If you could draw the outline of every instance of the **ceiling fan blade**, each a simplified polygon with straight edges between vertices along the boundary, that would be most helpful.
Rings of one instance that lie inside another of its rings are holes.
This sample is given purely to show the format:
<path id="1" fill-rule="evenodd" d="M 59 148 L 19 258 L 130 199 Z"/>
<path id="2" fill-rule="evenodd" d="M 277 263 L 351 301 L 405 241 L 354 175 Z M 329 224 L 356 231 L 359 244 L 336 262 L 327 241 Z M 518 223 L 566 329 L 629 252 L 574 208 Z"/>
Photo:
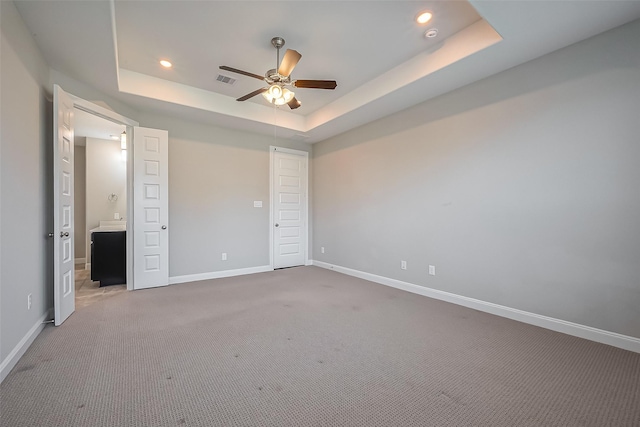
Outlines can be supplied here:
<path id="1" fill-rule="evenodd" d="M 334 80 L 297 80 L 293 82 L 293 86 L 300 88 L 328 89 L 332 90 L 337 87 L 337 82 Z"/>
<path id="2" fill-rule="evenodd" d="M 289 106 L 291 110 L 296 109 L 300 107 L 301 106 L 301 102 L 294 97 L 287 103 Z"/>
<path id="3" fill-rule="evenodd" d="M 278 69 L 278 74 L 287 77 L 289 76 L 301 58 L 301 54 L 295 50 L 287 49 L 284 56 Z"/>
<path id="4" fill-rule="evenodd" d="M 259 89 L 254 91 L 244 96 L 237 99 L 237 101 L 244 101 L 249 99 L 268 90 L 268 88 L 261 88 Z"/>
<path id="5" fill-rule="evenodd" d="M 220 66 L 219 68 L 223 70 L 240 74 L 258 79 L 264 81 L 264 76 L 262 76 L 252 73 L 241 70 L 226 66 Z"/>

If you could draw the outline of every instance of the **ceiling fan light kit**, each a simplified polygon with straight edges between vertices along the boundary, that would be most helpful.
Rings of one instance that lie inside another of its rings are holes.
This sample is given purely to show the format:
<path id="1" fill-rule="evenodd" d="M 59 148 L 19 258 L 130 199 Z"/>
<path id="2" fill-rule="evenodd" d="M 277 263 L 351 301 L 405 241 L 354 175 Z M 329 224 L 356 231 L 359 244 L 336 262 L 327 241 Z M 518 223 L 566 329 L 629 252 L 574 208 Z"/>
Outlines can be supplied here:
<path id="1" fill-rule="evenodd" d="M 262 93 L 263 97 L 269 102 L 274 104 L 278 106 L 282 105 L 287 104 L 294 98 L 295 94 L 291 91 L 276 84 L 273 84 L 268 90 Z"/>
<path id="2" fill-rule="evenodd" d="M 266 93 L 270 96 L 275 99 L 282 97 L 283 93 L 283 88 L 282 88 L 278 85 L 273 84 Z"/>
<path id="3" fill-rule="evenodd" d="M 281 37 L 273 37 L 270 43 L 277 49 L 277 57 L 276 68 L 268 70 L 263 77 L 259 75 L 230 67 L 226 66 L 219 66 L 220 69 L 259 79 L 270 85 L 266 88 L 261 88 L 244 96 L 236 100 L 241 102 L 260 94 L 270 103 L 279 106 L 287 104 L 292 110 L 301 107 L 301 102 L 295 98 L 295 93 L 285 86 L 292 86 L 300 88 L 325 89 L 334 90 L 337 86 L 336 80 L 291 80 L 290 76 L 293 70 L 301 58 L 301 54 L 295 50 L 287 49 L 281 62 L 280 59 L 280 49 L 285 45 L 285 40 Z"/>

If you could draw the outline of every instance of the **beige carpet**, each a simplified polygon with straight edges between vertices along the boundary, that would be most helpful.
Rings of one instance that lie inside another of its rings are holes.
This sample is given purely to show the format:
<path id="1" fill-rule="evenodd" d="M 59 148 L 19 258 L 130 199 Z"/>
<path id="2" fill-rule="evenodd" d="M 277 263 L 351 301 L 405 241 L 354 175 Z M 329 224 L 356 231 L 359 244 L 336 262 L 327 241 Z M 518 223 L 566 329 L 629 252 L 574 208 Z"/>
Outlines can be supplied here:
<path id="1" fill-rule="evenodd" d="M 303 267 L 253 275 L 171 286 L 159 289 L 122 293 L 80 309 L 60 327 L 47 326 L 0 388 L 0 418 L 2 426 L 489 426 L 640 426 L 640 354 L 579 339 L 386 287 L 314 267 Z"/>

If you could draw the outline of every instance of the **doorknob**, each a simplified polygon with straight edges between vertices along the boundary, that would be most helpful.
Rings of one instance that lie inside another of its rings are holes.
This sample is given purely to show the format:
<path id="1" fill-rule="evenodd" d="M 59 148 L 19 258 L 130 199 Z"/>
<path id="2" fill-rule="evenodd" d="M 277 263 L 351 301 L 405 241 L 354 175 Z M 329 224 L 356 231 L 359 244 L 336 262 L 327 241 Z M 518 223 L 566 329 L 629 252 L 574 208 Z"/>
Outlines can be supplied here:
<path id="1" fill-rule="evenodd" d="M 279 225 L 277 222 L 275 225 L 276 228 L 280 226 Z"/>
<path id="2" fill-rule="evenodd" d="M 60 232 L 60 237 L 67 237 L 69 236 L 69 232 Z"/>
<path id="3" fill-rule="evenodd" d="M 164 224 L 161 228 L 164 230 L 168 229 L 167 228 L 166 224 L 165 226 Z"/>
<path id="4" fill-rule="evenodd" d="M 54 237 L 54 233 L 48 233 L 48 238 L 53 238 Z"/>

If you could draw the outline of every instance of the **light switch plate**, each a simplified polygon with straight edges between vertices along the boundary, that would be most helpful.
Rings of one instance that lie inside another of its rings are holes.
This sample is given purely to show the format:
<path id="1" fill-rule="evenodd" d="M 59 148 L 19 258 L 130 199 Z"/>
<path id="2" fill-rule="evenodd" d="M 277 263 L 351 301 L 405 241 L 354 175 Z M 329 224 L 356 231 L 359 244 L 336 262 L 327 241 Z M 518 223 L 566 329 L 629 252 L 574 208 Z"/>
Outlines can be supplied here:
<path id="1" fill-rule="evenodd" d="M 262 201 L 254 201 L 254 207 L 257 208 L 261 208 L 262 206 Z"/>

